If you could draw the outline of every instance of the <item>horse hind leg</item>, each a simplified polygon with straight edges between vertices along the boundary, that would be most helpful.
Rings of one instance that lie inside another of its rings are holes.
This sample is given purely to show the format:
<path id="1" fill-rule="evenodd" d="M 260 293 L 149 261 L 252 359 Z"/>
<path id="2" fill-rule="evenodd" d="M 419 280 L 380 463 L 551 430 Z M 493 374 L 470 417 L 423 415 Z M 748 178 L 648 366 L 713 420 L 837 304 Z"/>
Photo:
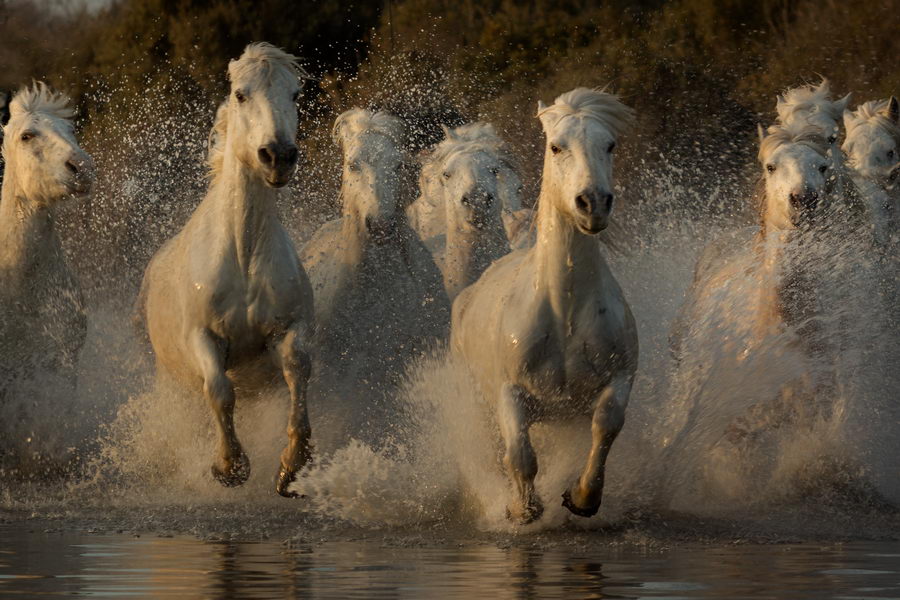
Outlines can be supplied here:
<path id="1" fill-rule="evenodd" d="M 202 374 L 204 394 L 214 413 L 218 434 L 218 457 L 211 470 L 214 479 L 224 486 L 229 487 L 239 486 L 246 482 L 250 473 L 250 463 L 237 437 L 233 417 L 235 398 L 233 386 L 225 373 L 224 362 L 224 353 L 210 333 L 202 330 L 194 336 L 192 347 Z"/>
<path id="2" fill-rule="evenodd" d="M 614 381 L 603 390 L 595 406 L 591 424 L 592 434 L 592 447 L 582 475 L 563 495 L 563 506 L 574 514 L 584 517 L 595 516 L 601 505 L 605 474 L 605 464 L 612 445 L 624 424 L 625 412 L 633 380 L 622 378 Z"/>
<path id="3" fill-rule="evenodd" d="M 529 437 L 529 429 L 530 425 L 525 404 L 526 392 L 517 386 L 505 385 L 502 389 L 498 405 L 498 419 L 505 447 L 504 463 L 515 488 L 515 498 L 507 508 L 507 518 L 524 525 L 539 519 L 543 512 L 543 506 L 535 493 L 534 482 L 538 468 L 537 459 Z"/>
<path id="4" fill-rule="evenodd" d="M 311 436 L 311 428 L 308 416 L 307 400 L 308 381 L 311 373 L 311 357 L 306 349 L 307 341 L 301 330 L 306 327 L 297 325 L 273 346 L 273 358 L 282 371 L 290 393 L 291 407 L 287 429 L 288 443 L 281 455 L 279 473 L 275 489 L 279 495 L 290 498 L 297 497 L 297 493 L 289 489 L 296 477 L 296 473 L 308 463 L 312 455 Z"/>

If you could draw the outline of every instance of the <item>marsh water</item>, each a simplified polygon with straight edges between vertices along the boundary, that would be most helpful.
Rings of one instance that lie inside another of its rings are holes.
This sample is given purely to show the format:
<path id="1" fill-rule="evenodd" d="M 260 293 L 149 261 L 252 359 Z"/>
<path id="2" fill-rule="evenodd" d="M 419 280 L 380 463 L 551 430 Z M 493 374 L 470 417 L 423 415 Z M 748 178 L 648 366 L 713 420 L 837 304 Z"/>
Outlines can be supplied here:
<path id="1" fill-rule="evenodd" d="M 617 541 L 616 536 L 586 536 L 576 533 L 524 538 L 467 536 L 451 540 L 433 531 L 331 534 L 303 532 L 287 540 L 198 539 L 192 536 L 151 533 L 101 533 L 55 529 L 48 521 L 0 524 L 0 597 L 84 596 L 122 598 L 279 598 L 283 597 L 384 598 L 464 597 L 523 598 L 900 598 L 900 542 L 742 544 L 707 544 L 687 543 L 639 545 Z"/>

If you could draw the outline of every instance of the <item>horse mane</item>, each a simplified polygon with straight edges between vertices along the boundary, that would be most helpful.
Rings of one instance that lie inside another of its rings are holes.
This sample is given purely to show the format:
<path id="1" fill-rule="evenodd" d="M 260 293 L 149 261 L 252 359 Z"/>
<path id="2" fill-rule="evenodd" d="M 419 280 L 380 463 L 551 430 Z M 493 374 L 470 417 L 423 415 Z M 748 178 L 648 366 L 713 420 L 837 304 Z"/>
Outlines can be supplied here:
<path id="1" fill-rule="evenodd" d="M 786 122 L 793 113 L 817 110 L 821 110 L 837 121 L 841 116 L 841 110 L 831 98 L 830 81 L 824 77 L 818 86 L 809 84 L 786 90 L 780 97 L 776 107 L 779 120 Z"/>
<path id="2" fill-rule="evenodd" d="M 759 161 L 764 164 L 767 158 L 781 146 L 791 144 L 801 144 L 810 148 L 823 157 L 827 157 L 829 145 L 825 138 L 816 127 L 803 123 L 789 125 L 779 124 L 770 126 L 767 131 L 767 135 L 761 140 L 758 155 Z"/>
<path id="3" fill-rule="evenodd" d="M 554 124 L 569 116 L 593 119 L 599 122 L 612 132 L 616 137 L 634 122 L 634 110 L 622 103 L 617 96 L 606 92 L 602 89 L 591 89 L 580 87 L 565 93 L 557 97 L 553 105 L 541 108 L 537 116 L 541 118 L 545 116 L 556 117 Z"/>
<path id="4" fill-rule="evenodd" d="M 34 81 L 31 87 L 22 87 L 14 96 L 9 105 L 10 117 L 11 119 L 21 115 L 42 113 L 56 118 L 69 120 L 75 115 L 75 111 L 70 105 L 70 100 L 65 94 L 53 92 L 43 81 Z"/>
<path id="5" fill-rule="evenodd" d="M 208 152 L 207 157 L 207 162 L 209 169 L 209 177 L 215 179 L 220 172 L 223 164 L 224 158 L 225 141 L 227 133 L 227 116 L 228 100 L 221 103 L 218 107 L 216 113 L 213 126 L 208 137 L 207 148 Z"/>
<path id="6" fill-rule="evenodd" d="M 887 113 L 890 101 L 888 100 L 877 100 L 866 102 L 858 106 L 856 111 L 852 114 L 857 118 L 850 121 L 847 125 L 847 135 L 863 122 L 867 122 L 885 130 L 889 135 L 900 143 L 900 124 L 887 117 Z"/>
<path id="7" fill-rule="evenodd" d="M 291 54 L 266 42 L 258 42 L 247 45 L 239 58 L 231 61 L 228 66 L 228 77 L 231 82 L 253 76 L 261 69 L 264 77 L 269 81 L 276 72 L 283 72 L 300 79 L 302 85 L 304 81 L 312 78 L 299 63 L 300 57 Z"/>
<path id="8" fill-rule="evenodd" d="M 352 108 L 339 115 L 335 121 L 332 131 L 332 136 L 335 142 L 340 146 L 348 136 L 357 136 L 367 132 L 375 133 L 386 136 L 398 145 L 402 145 L 405 139 L 406 129 L 404 122 L 398 117 L 386 111 L 373 111 L 361 108 Z"/>
<path id="9" fill-rule="evenodd" d="M 472 153 L 483 151 L 497 156 L 501 163 L 514 171 L 518 172 L 518 164 L 514 155 L 490 123 L 479 121 L 460 126 L 454 129 L 446 129 L 446 136 L 423 161 L 423 173 L 445 163 L 450 157 L 460 153 Z"/>

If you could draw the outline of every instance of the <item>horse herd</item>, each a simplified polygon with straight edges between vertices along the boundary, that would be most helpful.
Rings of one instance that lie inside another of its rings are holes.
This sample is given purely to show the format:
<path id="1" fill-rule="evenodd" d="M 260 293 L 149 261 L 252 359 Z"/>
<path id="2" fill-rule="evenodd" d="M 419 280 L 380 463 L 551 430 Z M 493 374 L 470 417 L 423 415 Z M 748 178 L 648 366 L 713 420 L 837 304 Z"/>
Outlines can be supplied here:
<path id="1" fill-rule="evenodd" d="M 608 92 L 579 88 L 561 95 L 549 106 L 539 103 L 537 114 L 546 138 L 541 188 L 534 212 L 521 206 L 518 165 L 490 124 L 476 123 L 445 131 L 445 138 L 423 160 L 417 200 L 404 204 L 398 175 L 404 164 L 404 121 L 387 113 L 355 108 L 338 116 L 332 133 L 343 154 L 342 215 L 322 227 L 299 253 L 276 213 L 279 190 L 290 181 L 298 160 L 296 102 L 306 75 L 295 57 L 265 43 L 255 43 L 228 66 L 229 97 L 218 109 L 208 146 L 211 177 L 206 196 L 179 233 L 159 248 L 146 268 L 135 312 L 149 338 L 159 371 L 207 398 L 219 438 L 211 475 L 225 487 L 243 484 L 251 468 L 234 427 L 235 391 L 281 376 L 291 396 L 286 445 L 280 457 L 277 492 L 291 498 L 296 475 L 312 458 L 312 433 L 307 405 L 314 357 L 326 354 L 320 369 L 339 368 L 340 357 L 373 345 L 393 344 L 391 353 L 420 353 L 428 341 L 449 338 L 451 351 L 467 368 L 494 410 L 505 450 L 503 460 L 514 488 L 507 515 L 518 524 L 537 520 L 544 510 L 533 485 L 539 465 L 528 435 L 532 423 L 589 416 L 593 444 L 582 473 L 563 494 L 563 503 L 573 514 L 590 517 L 600 508 L 606 458 L 621 428 L 638 364 L 638 329 L 622 290 L 608 266 L 596 235 L 607 227 L 614 204 L 613 155 L 619 138 L 634 118 L 633 111 Z M 759 226 L 746 246 L 760 264 L 759 298 L 745 318 L 761 334 L 802 317 L 784 293 L 786 238 L 806 235 L 821 222 L 816 216 L 839 205 L 869 222 L 875 244 L 888 256 L 897 236 L 895 185 L 900 145 L 897 98 L 847 109 L 848 98 L 832 101 L 826 80 L 821 85 L 797 88 L 778 98 L 778 123 L 759 132 L 762 179 Z M 56 371 L 72 369 L 85 338 L 84 303 L 53 226 L 53 205 L 63 198 L 89 195 L 95 173 L 91 158 L 77 145 L 66 98 L 37 83 L 13 96 L 2 145 L 6 168 L 0 205 L 0 364 L 0 388 L 24 359 Z M 712 250 L 704 253 L 672 337 L 675 353 L 694 304 L 733 275 Z M 372 304 L 399 312 L 402 329 L 381 321 Z M 847 135 L 839 145 L 841 118 Z"/>

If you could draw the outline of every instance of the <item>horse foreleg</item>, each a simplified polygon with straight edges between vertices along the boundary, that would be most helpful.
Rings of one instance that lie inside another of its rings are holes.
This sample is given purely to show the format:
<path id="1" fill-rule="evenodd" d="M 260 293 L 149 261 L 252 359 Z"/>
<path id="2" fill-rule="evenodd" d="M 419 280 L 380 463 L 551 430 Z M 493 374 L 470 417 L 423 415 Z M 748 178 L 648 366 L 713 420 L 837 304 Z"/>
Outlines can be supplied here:
<path id="1" fill-rule="evenodd" d="M 279 494 L 285 497 L 297 497 L 297 493 L 288 489 L 290 485 L 295 479 L 296 474 L 311 459 L 311 429 L 308 416 L 307 403 L 307 392 L 308 382 L 311 372 L 311 358 L 308 351 L 304 325 L 291 328 L 286 335 L 273 346 L 273 353 L 276 363 L 281 369 L 290 393 L 291 407 L 287 431 L 288 443 L 281 455 L 280 466 L 276 489 Z"/>
<path id="2" fill-rule="evenodd" d="M 592 421 L 592 447 L 584 470 L 581 476 L 563 495 L 563 505 L 576 515 L 590 517 L 596 514 L 601 504 L 604 483 L 605 465 L 611 446 L 624 425 L 625 412 L 633 380 L 629 377 L 615 380 L 603 390 L 595 406 Z"/>
<path id="3" fill-rule="evenodd" d="M 530 423 L 527 415 L 526 404 L 526 392 L 519 387 L 512 385 L 504 385 L 500 395 L 497 411 L 500 430 L 505 443 L 504 463 L 515 486 L 516 498 L 507 508 L 507 517 L 524 525 L 540 518 L 544 508 L 535 494 L 534 483 L 538 468 L 537 460 L 529 436 Z"/>
<path id="4" fill-rule="evenodd" d="M 203 380 L 203 392 L 215 416 L 218 433 L 218 459 L 211 469 L 213 477 L 224 486 L 230 487 L 242 485 L 248 479 L 250 472 L 249 460 L 243 451 L 236 434 L 233 416 L 235 398 L 233 386 L 225 372 L 223 350 L 212 335 L 206 330 L 196 332 L 192 338 L 192 349 Z"/>

